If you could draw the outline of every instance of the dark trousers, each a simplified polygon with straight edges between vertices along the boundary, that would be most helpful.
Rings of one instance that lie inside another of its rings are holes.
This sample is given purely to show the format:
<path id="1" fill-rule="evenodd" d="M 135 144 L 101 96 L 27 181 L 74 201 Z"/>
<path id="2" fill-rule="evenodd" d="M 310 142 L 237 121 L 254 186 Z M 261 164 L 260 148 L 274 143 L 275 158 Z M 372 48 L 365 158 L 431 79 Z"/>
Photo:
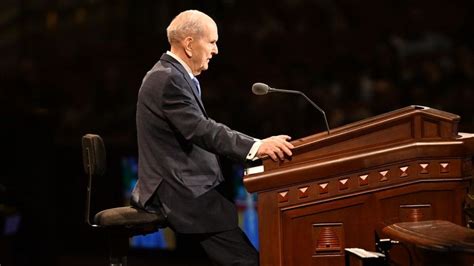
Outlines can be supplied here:
<path id="1" fill-rule="evenodd" d="M 180 234 L 186 241 L 190 241 L 194 244 L 200 244 L 214 265 L 223 266 L 255 266 L 259 265 L 259 255 L 257 250 L 253 246 L 243 231 L 238 227 L 231 230 L 216 233 L 198 234 Z"/>

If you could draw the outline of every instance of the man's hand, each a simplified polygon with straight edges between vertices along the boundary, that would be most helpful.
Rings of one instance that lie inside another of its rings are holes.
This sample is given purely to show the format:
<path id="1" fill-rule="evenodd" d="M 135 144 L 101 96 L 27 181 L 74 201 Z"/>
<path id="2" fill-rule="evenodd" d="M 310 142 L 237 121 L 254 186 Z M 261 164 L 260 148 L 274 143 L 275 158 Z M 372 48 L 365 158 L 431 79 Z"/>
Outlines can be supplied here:
<path id="1" fill-rule="evenodd" d="M 275 161 L 280 160 L 285 160 L 285 154 L 290 157 L 292 154 L 291 149 L 295 148 L 289 141 L 292 137 L 285 135 L 277 135 L 279 136 L 274 136 L 261 140 L 261 144 L 256 154 L 259 159 L 267 155 L 271 157 L 271 159 Z"/>

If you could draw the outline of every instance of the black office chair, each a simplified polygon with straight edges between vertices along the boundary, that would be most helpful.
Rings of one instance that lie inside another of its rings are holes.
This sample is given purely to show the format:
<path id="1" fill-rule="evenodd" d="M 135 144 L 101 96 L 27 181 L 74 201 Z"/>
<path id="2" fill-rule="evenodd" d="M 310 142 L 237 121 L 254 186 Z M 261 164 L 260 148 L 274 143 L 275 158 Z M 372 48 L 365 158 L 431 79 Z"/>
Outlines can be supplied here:
<path id="1" fill-rule="evenodd" d="M 149 234 L 167 226 L 165 218 L 161 214 L 151 213 L 145 211 L 131 206 L 106 209 L 99 212 L 94 216 L 94 223 L 90 222 L 91 189 L 93 177 L 104 175 L 106 168 L 106 155 L 104 143 L 102 139 L 99 135 L 87 134 L 82 137 L 83 164 L 86 174 L 88 174 L 88 180 L 86 200 L 85 220 L 92 228 L 99 228 L 104 231 L 107 235 L 109 247 L 109 261 L 111 266 L 127 266 L 127 254 L 129 246 L 129 238 L 132 236 Z"/>

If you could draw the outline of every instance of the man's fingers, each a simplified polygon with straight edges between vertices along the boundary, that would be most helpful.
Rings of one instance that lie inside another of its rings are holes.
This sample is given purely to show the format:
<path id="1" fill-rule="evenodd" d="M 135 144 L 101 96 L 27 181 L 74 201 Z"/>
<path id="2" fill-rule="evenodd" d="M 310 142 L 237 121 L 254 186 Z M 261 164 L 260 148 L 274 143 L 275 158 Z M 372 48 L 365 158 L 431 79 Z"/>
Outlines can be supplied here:
<path id="1" fill-rule="evenodd" d="M 266 155 L 268 155 L 272 160 L 276 161 L 285 159 L 285 156 L 292 156 L 291 150 L 295 147 L 287 141 L 291 139 L 291 137 L 287 135 L 279 135 L 277 136 L 273 136 L 263 140 L 259 152 L 257 153 L 260 158 Z"/>
<path id="2" fill-rule="evenodd" d="M 276 136 L 276 139 L 280 141 L 279 142 L 283 144 L 287 147 L 291 149 L 295 147 L 289 142 L 287 141 L 291 140 L 291 137 L 287 135 L 278 135 L 280 136 Z"/>
<path id="3" fill-rule="evenodd" d="M 291 150 L 286 146 L 284 144 L 281 148 L 280 146 L 280 150 L 281 150 L 286 154 L 289 156 L 293 155 L 292 154 Z"/>
<path id="4" fill-rule="evenodd" d="M 273 152 L 277 155 L 280 160 L 284 160 L 285 158 L 285 154 L 289 156 L 293 155 L 292 154 L 290 150 L 284 145 L 279 143 L 277 143 L 273 148 L 272 152 Z"/>
<path id="5" fill-rule="evenodd" d="M 291 150 L 289 150 L 294 148 L 294 146 L 292 144 L 283 139 L 280 139 L 280 141 L 276 141 L 275 144 L 278 149 L 282 151 L 289 156 L 293 155 L 292 154 Z M 287 135 L 286 137 L 288 137 Z"/>
<path id="6" fill-rule="evenodd" d="M 274 161 L 278 161 L 278 159 L 274 152 L 270 152 L 266 154 L 269 156 L 270 156 L 270 158 Z"/>
<path id="7" fill-rule="evenodd" d="M 288 142 L 284 142 L 284 144 L 287 148 L 292 149 L 294 148 L 294 145 L 292 143 Z"/>
<path id="8" fill-rule="evenodd" d="M 279 135 L 275 136 L 275 138 L 279 138 L 284 140 L 287 141 L 287 140 L 291 140 L 291 137 L 287 135 Z"/>
<path id="9" fill-rule="evenodd" d="M 283 152 L 280 148 L 277 147 L 276 152 L 276 153 L 280 160 L 284 160 L 285 158 L 285 156 Z"/>

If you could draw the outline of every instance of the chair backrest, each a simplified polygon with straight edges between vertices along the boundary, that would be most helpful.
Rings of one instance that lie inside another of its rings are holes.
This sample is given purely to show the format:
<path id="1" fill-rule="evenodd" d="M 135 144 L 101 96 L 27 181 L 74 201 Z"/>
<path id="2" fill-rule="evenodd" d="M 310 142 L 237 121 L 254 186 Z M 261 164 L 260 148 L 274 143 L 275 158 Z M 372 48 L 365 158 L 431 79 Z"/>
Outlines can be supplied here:
<path id="1" fill-rule="evenodd" d="M 83 160 L 84 170 L 86 174 L 99 175 L 104 175 L 106 168 L 106 154 L 105 147 L 104 143 L 102 139 L 99 135 L 91 134 L 87 134 L 82 137 L 82 144 Z"/>
<path id="2" fill-rule="evenodd" d="M 104 143 L 102 139 L 99 135 L 91 134 L 87 134 L 82 137 L 82 146 L 83 162 L 84 170 L 88 176 L 88 180 L 86 200 L 85 217 L 86 223 L 92 226 L 97 226 L 90 222 L 90 212 L 91 198 L 92 176 L 100 176 L 104 174 L 106 169 L 106 154 L 105 147 Z"/>

